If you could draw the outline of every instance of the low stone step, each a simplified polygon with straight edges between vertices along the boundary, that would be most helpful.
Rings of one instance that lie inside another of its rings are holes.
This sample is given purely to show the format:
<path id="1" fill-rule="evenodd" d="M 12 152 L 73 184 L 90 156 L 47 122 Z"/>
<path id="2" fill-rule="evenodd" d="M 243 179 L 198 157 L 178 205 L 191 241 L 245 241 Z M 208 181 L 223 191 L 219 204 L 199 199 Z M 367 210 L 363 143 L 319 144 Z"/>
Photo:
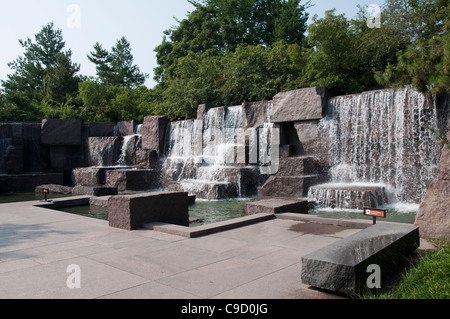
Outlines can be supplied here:
<path id="1" fill-rule="evenodd" d="M 262 200 L 249 203 L 246 204 L 246 215 L 265 214 L 292 213 L 307 214 L 309 205 L 308 199 L 295 200 L 291 200 L 279 198 L 271 198 L 273 199 Z"/>
<path id="2" fill-rule="evenodd" d="M 72 187 L 64 186 L 62 185 L 50 184 L 48 185 L 41 185 L 36 187 L 35 189 L 35 193 L 38 193 L 42 194 L 44 190 L 48 190 L 50 194 L 71 194 L 72 192 Z"/>
<path id="3" fill-rule="evenodd" d="M 84 195 L 89 196 L 99 196 L 97 197 L 112 195 L 117 195 L 119 190 L 115 187 L 108 187 L 100 185 L 92 186 L 86 186 L 76 185 L 72 190 L 72 194 L 80 196 Z"/>
<path id="4" fill-rule="evenodd" d="M 239 187 L 237 183 L 218 182 L 214 182 L 194 180 L 184 180 L 180 182 L 173 182 L 168 185 L 166 185 L 165 190 L 168 191 L 187 192 L 191 195 L 195 195 L 198 199 L 212 200 L 231 199 L 239 197 Z"/>
<path id="5" fill-rule="evenodd" d="M 108 206 L 108 201 L 111 196 L 103 196 L 101 197 L 96 197 L 90 198 L 90 206 L 103 207 L 107 208 Z"/>
<path id="6" fill-rule="evenodd" d="M 256 215 L 246 216 L 212 224 L 205 225 L 196 227 L 187 227 L 176 225 L 164 223 L 148 223 L 144 225 L 144 228 L 156 231 L 184 237 L 189 238 L 195 238 L 212 234 L 227 230 L 250 225 L 253 224 L 270 220 L 274 218 L 274 214 L 258 214 Z"/>

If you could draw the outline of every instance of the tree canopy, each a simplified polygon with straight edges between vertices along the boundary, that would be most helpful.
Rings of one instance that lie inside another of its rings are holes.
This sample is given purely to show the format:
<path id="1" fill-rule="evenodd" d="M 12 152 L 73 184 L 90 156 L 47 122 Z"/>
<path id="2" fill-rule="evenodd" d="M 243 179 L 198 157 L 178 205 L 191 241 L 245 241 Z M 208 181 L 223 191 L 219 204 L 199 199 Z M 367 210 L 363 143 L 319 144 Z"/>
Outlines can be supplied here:
<path id="1" fill-rule="evenodd" d="M 96 76 L 89 78 L 79 74 L 80 66 L 72 61 L 72 51 L 66 48 L 62 32 L 50 22 L 31 39 L 18 40 L 25 53 L 9 64 L 12 72 L 2 84 L 0 91 L 0 121 L 17 121 L 75 117 L 87 121 L 118 121 L 132 119 L 140 120 L 149 115 L 166 115 L 172 120 L 194 118 L 198 105 L 204 103 L 225 106 L 270 99 L 278 92 L 312 86 L 325 86 L 336 94 L 358 93 L 375 88 L 394 88 L 412 84 L 418 91 L 430 93 L 448 93 L 450 85 L 450 52 L 449 23 L 450 9 L 448 0 L 386 0 L 382 11 L 380 28 L 374 28 L 369 23 L 366 7 L 361 7 L 358 15 L 352 19 L 331 9 L 321 17 L 315 16 L 307 26 L 309 2 L 298 0 L 188 0 L 195 9 L 170 29 L 165 31 L 161 44 L 155 48 L 157 66 L 154 71 L 154 78 L 158 83 L 153 89 L 143 86 L 147 77 L 134 62 L 131 45 L 125 37 L 121 37 L 109 51 L 98 42 L 88 54 L 89 61 L 96 66 Z"/>
<path id="2" fill-rule="evenodd" d="M 305 34 L 309 15 L 306 11 L 307 4 L 303 5 L 300 0 L 205 0 L 199 1 L 189 0 L 196 8 L 187 18 L 179 22 L 179 26 L 165 31 L 165 36 L 161 45 L 156 48 L 158 66 L 155 70 L 155 80 L 164 82 L 164 76 L 170 66 L 179 58 L 185 57 L 191 52 L 204 52 L 212 49 L 218 54 L 233 52 L 241 45 L 264 46 L 270 46 L 280 40 L 292 43 L 302 44 L 305 40 Z"/>
<path id="3" fill-rule="evenodd" d="M 61 30 L 55 30 L 53 23 L 50 23 L 43 27 L 41 31 L 35 35 L 34 41 L 30 38 L 18 41 L 26 52 L 8 65 L 15 73 L 8 75 L 7 81 L 2 81 L 4 93 L 3 103 L 15 109 L 20 111 L 19 119 L 23 120 L 40 118 L 42 115 L 36 107 L 37 104 L 45 103 L 48 107 L 54 107 L 66 103 L 72 99 L 77 95 L 78 87 L 81 77 L 77 75 L 81 66 L 72 62 L 71 58 L 72 54 L 71 50 L 63 51 L 65 45 Z"/>

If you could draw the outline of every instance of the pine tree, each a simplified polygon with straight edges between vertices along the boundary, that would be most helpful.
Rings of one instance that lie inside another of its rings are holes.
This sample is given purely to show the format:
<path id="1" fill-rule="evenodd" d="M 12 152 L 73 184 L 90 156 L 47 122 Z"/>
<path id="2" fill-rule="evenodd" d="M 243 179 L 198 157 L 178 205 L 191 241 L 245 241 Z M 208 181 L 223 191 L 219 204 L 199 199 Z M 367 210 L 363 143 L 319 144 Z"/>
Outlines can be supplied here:
<path id="1" fill-rule="evenodd" d="M 96 69 L 97 75 L 100 81 L 108 87 L 112 81 L 112 77 L 113 71 L 110 65 L 111 61 L 111 57 L 108 51 L 102 48 L 102 45 L 97 42 L 94 46 L 94 52 L 92 52 L 88 55 L 88 59 L 97 66 Z"/>
<path id="2" fill-rule="evenodd" d="M 123 87 L 130 88 L 134 88 L 144 84 L 146 79 L 149 75 L 141 73 L 139 67 L 133 64 L 134 59 L 131 50 L 131 45 L 125 37 L 123 37 L 119 40 L 118 40 L 115 47 L 113 47 L 110 55 L 111 59 L 111 66 L 113 73 L 113 84 Z"/>
<path id="3" fill-rule="evenodd" d="M 72 63 L 71 58 L 71 50 L 63 51 L 65 45 L 61 29 L 55 29 L 53 22 L 43 27 L 40 32 L 35 35 L 34 41 L 28 37 L 26 40 L 18 40 L 24 50 L 24 54 L 7 65 L 15 72 L 7 76 L 7 81 L 2 81 L 2 85 L 4 89 L 4 100 L 11 105 L 15 106 L 24 112 L 20 118 L 35 118 L 40 109 L 33 109 L 33 105 L 39 105 L 44 98 L 58 104 L 67 102 L 67 97 L 75 94 L 78 89 L 76 85 L 80 79 L 76 74 L 79 70 L 79 65 Z"/>
<path id="4" fill-rule="evenodd" d="M 95 52 L 91 52 L 87 59 L 97 65 L 97 76 L 101 83 L 105 84 L 107 87 L 116 86 L 127 88 L 135 88 L 143 85 L 148 77 L 148 75 L 141 72 L 139 67 L 133 63 L 134 61 L 130 44 L 126 38 L 124 37 L 118 40 L 110 52 L 102 48 L 102 46 L 97 42 L 94 47 Z"/>

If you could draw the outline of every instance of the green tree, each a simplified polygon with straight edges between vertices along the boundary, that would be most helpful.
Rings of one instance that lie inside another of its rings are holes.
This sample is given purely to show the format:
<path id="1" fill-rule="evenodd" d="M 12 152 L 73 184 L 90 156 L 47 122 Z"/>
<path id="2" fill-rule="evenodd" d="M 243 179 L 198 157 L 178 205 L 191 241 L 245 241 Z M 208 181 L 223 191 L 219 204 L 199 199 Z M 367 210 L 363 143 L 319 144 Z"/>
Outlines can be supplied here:
<path id="1" fill-rule="evenodd" d="M 5 100 L 8 105 L 14 105 L 21 111 L 18 120 L 39 118 L 39 105 L 44 98 L 52 100 L 56 103 L 67 103 L 67 96 L 73 96 L 77 90 L 76 84 L 79 80 L 76 75 L 79 70 L 79 66 L 71 62 L 71 50 L 63 51 L 65 45 L 61 29 L 55 29 L 52 22 L 43 27 L 41 31 L 35 35 L 35 40 L 28 39 L 19 41 L 24 50 L 24 54 L 12 62 L 7 65 L 15 72 L 7 76 L 7 80 L 2 82 L 5 94 Z"/>
<path id="2" fill-rule="evenodd" d="M 442 34 L 450 14 L 450 9 L 448 0 L 386 0 L 383 12 L 383 26 L 389 25 L 396 27 L 395 32 L 395 39 L 412 43 L 417 40 L 426 40 L 431 38 L 437 34 Z"/>
<path id="3" fill-rule="evenodd" d="M 51 100 L 57 104 L 65 103 L 74 98 L 75 98 L 78 92 L 78 85 L 81 80 L 77 75 L 80 69 L 80 66 L 71 62 L 71 51 L 69 50 L 68 52 L 56 54 L 56 64 L 48 66 L 44 80 L 44 90 L 47 99 Z"/>
<path id="4" fill-rule="evenodd" d="M 306 63 L 305 55 L 307 50 L 301 47 L 297 44 L 288 44 L 283 41 L 279 41 L 271 47 L 243 45 L 237 48 L 235 52 L 226 55 L 222 60 L 222 70 L 224 82 L 221 86 L 223 105 L 234 105 L 246 102 L 265 100 L 271 100 L 273 96 L 279 92 L 304 86 L 303 70 Z"/>
<path id="5" fill-rule="evenodd" d="M 306 11 L 308 3 L 300 5 L 300 0 L 210 0 L 196 1 L 190 0 L 196 9 L 189 14 L 187 18 L 179 22 L 179 26 L 166 31 L 163 41 L 156 49 L 158 66 L 155 70 L 155 80 L 164 83 L 164 76 L 170 76 L 170 66 L 179 58 L 186 56 L 191 52 L 205 52 L 212 49 L 219 55 L 235 51 L 237 47 L 243 44 L 269 46 L 282 39 L 288 43 L 304 44 L 306 25 L 308 18 Z"/>
<path id="6" fill-rule="evenodd" d="M 148 75 L 141 72 L 139 67 L 134 64 L 134 58 L 132 54 L 131 45 L 125 37 L 120 38 L 110 52 L 104 50 L 100 44 L 96 43 L 94 47 L 94 51 L 88 55 L 88 59 L 96 65 L 97 75 L 100 81 L 108 87 L 111 86 L 118 86 L 126 88 L 135 88 L 143 85 L 148 77 Z"/>
<path id="7" fill-rule="evenodd" d="M 309 27 L 308 43 L 312 47 L 306 71 L 306 76 L 310 85 L 316 86 L 323 86 L 341 93 L 351 93 L 364 89 L 360 82 L 360 66 L 357 48 L 357 39 L 351 27 L 351 22 L 342 14 L 336 15 L 335 10 L 326 11 L 325 17 L 319 20 L 317 16 L 313 17 L 313 22 Z"/>
<path id="8" fill-rule="evenodd" d="M 6 98 L 4 94 L 0 91 L 0 121 L 13 121 L 18 119 L 21 120 L 27 120 L 29 119 L 26 113 L 21 112 L 17 106 L 9 102 Z"/>
<path id="9" fill-rule="evenodd" d="M 166 115 L 173 120 L 177 120 L 189 118 L 193 118 L 196 114 L 198 105 L 203 103 L 216 104 L 221 104 L 221 92 L 219 88 L 223 86 L 223 79 L 221 67 L 221 57 L 211 50 L 204 52 L 190 52 L 187 56 L 176 59 L 175 63 L 169 68 L 169 76 L 167 80 L 166 86 L 162 91 L 160 102 L 158 108 L 162 114 Z M 157 91 L 161 88 L 157 86 Z"/>
<path id="10" fill-rule="evenodd" d="M 167 79 L 167 86 L 162 95 L 162 100 L 159 104 L 159 110 L 174 120 L 195 117 L 198 105 L 203 103 L 228 106 L 239 104 L 246 101 L 255 101 L 271 99 L 277 92 L 297 88 L 305 85 L 302 71 L 305 67 L 307 50 L 297 44 L 288 44 L 281 40 L 271 47 L 244 45 L 238 47 L 235 52 L 230 52 L 225 55 L 217 55 L 213 50 L 197 53 L 189 53 L 186 57 L 178 58 L 169 69 L 170 75 Z"/>
<path id="11" fill-rule="evenodd" d="M 302 5 L 300 0 L 294 1 L 284 1 L 274 4 L 278 7 L 277 11 L 278 13 L 274 23 L 273 37 L 270 42 L 273 43 L 280 41 L 284 41 L 289 44 L 297 44 L 301 46 L 305 46 L 306 38 L 307 22 L 309 18 L 309 14 L 305 11 L 310 7 L 309 1 Z"/>
<path id="12" fill-rule="evenodd" d="M 111 65 L 110 66 L 111 60 L 111 56 L 107 50 L 103 49 L 102 45 L 97 42 L 94 46 L 95 51 L 91 52 L 88 56 L 89 60 L 96 65 L 96 72 L 99 79 L 104 84 L 109 87 L 112 77 L 113 71 Z"/>
<path id="13" fill-rule="evenodd" d="M 389 0 L 385 10 L 386 20 L 385 25 L 398 32 L 394 37 L 408 43 L 397 51 L 396 60 L 389 63 L 385 70 L 376 72 L 376 78 L 379 83 L 385 86 L 397 87 L 411 84 L 421 92 L 444 93 L 449 92 L 450 82 L 450 69 L 449 65 L 450 55 L 450 38 L 449 33 L 450 23 L 447 19 L 450 15 L 450 8 L 448 0 Z"/>
<path id="14" fill-rule="evenodd" d="M 108 94 L 108 87 L 104 84 L 99 81 L 89 80 L 90 81 L 85 81 L 79 84 L 79 97 L 82 101 L 82 105 L 81 110 L 82 116 L 89 122 L 96 122 L 109 121 L 109 115 L 107 112 L 107 106 L 110 100 L 110 96 Z"/>
<path id="15" fill-rule="evenodd" d="M 82 101 L 82 106 L 80 109 L 80 113 L 83 119 L 88 122 L 105 121 L 110 121 L 117 122 L 127 120 L 138 120 L 142 122 L 145 116 L 152 115 L 156 115 L 154 103 L 155 97 L 152 89 L 142 86 L 135 88 L 127 88 L 116 86 L 107 86 L 98 80 L 89 80 L 80 84 L 79 89 L 79 96 Z"/>
<path id="16" fill-rule="evenodd" d="M 117 41 L 116 46 L 112 48 L 111 55 L 111 67 L 113 71 L 113 84 L 128 88 L 134 88 L 139 86 L 145 83 L 146 77 L 147 79 L 149 75 L 141 73 L 139 67 L 133 64 L 134 59 L 131 50 L 131 45 L 125 37 L 123 37 Z"/>

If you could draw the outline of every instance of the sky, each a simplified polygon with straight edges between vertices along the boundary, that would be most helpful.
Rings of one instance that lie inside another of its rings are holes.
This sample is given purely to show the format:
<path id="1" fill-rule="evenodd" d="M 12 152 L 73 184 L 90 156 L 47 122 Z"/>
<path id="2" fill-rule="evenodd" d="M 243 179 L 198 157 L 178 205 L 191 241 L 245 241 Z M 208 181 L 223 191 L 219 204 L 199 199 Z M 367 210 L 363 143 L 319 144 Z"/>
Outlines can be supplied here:
<path id="1" fill-rule="evenodd" d="M 135 62 L 140 68 L 141 72 L 150 74 L 145 86 L 152 87 L 156 84 L 153 80 L 153 69 L 157 66 L 155 48 L 163 41 L 163 31 L 178 25 L 175 19 L 182 20 L 195 8 L 186 0 L 37 0 L 20 0 L 10 1 L 0 0 L 0 80 L 5 80 L 12 71 L 7 65 L 23 54 L 23 49 L 19 43 L 19 39 L 34 39 L 34 35 L 50 22 L 54 23 L 55 28 L 62 30 L 64 40 L 66 44 L 65 50 L 72 49 L 72 61 L 81 65 L 80 75 L 95 76 L 95 65 L 87 59 L 87 55 L 92 51 L 96 42 L 101 43 L 104 49 L 110 50 L 121 37 L 125 36 L 130 43 Z M 310 0 L 312 7 L 307 10 L 311 18 L 316 14 L 320 17 L 324 16 L 325 11 L 335 8 L 339 14 L 344 13 L 348 19 L 355 17 L 358 11 L 358 5 L 364 6 L 371 4 L 383 5 L 385 0 L 351 0 L 341 1 L 319 0 Z"/>

